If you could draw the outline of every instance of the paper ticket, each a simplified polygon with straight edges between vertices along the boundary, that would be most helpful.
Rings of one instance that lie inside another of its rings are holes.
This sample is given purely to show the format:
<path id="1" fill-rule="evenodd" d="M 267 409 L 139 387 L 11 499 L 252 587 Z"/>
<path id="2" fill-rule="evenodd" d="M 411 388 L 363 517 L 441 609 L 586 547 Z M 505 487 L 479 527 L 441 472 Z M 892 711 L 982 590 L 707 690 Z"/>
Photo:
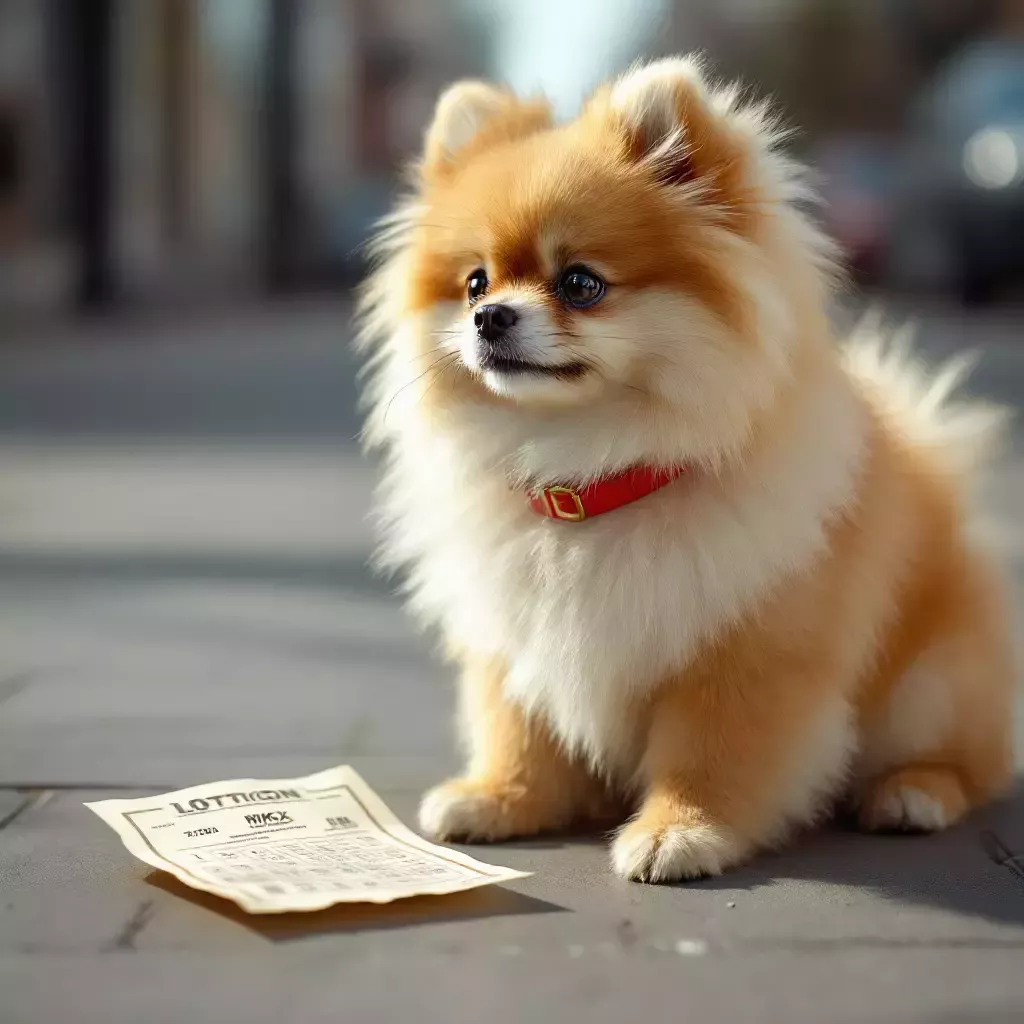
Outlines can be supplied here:
<path id="1" fill-rule="evenodd" d="M 250 913 L 311 911 L 346 902 L 385 903 L 414 895 L 451 893 L 527 876 L 524 872 L 482 863 L 464 854 L 429 843 L 404 826 L 352 768 L 343 765 L 302 778 L 225 781 L 201 785 L 161 795 L 129 799 L 113 799 L 85 804 L 118 833 L 129 851 L 144 862 L 173 875 L 191 887 L 228 898 Z"/>

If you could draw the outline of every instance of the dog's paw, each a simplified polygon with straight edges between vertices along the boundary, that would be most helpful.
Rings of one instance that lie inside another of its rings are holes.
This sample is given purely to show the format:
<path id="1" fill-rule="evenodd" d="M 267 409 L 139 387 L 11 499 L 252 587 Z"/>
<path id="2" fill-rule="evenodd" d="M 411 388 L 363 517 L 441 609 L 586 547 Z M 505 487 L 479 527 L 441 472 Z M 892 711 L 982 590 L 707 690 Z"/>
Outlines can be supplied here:
<path id="1" fill-rule="evenodd" d="M 968 801 L 958 777 L 951 769 L 929 768 L 906 768 L 892 773 L 874 785 L 861 803 L 858 817 L 861 827 L 870 831 L 896 831 L 929 832 L 941 830 L 961 818 L 968 810 Z"/>
<path id="2" fill-rule="evenodd" d="M 524 827 L 521 793 L 487 782 L 470 779 L 452 779 L 430 790 L 422 799 L 419 810 L 419 825 L 422 832 L 440 840 L 459 840 L 469 842 L 491 842 L 537 831 L 537 827 L 532 828 Z"/>
<path id="3" fill-rule="evenodd" d="M 651 883 L 661 883 L 721 874 L 727 868 L 742 860 L 747 848 L 726 828 L 714 825 L 659 824 L 653 827 L 641 818 L 628 824 L 619 832 L 612 846 L 612 862 L 615 873 L 626 879 Z"/>

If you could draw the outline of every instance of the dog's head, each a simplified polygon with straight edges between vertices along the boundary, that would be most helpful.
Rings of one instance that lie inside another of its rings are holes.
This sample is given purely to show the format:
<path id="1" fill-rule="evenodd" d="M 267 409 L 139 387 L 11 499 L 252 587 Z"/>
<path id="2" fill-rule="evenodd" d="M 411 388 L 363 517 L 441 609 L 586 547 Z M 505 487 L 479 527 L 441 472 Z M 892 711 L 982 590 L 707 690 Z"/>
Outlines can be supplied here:
<path id="1" fill-rule="evenodd" d="M 442 95 L 426 139 L 416 200 L 401 226 L 399 259 L 383 287 L 398 291 L 401 313 L 428 324 L 408 365 L 426 366 L 435 353 L 458 383 L 437 388 L 431 400 L 513 403 L 524 413 L 543 408 L 545 415 L 615 403 L 671 412 L 697 454 L 738 443 L 788 372 L 802 318 L 821 307 L 830 249 L 796 207 L 806 193 L 798 169 L 776 150 L 778 134 L 762 107 L 742 106 L 735 90 L 712 90 L 692 59 L 671 59 L 645 66 L 598 90 L 573 122 L 556 127 L 544 102 L 525 102 L 484 82 L 459 82 Z"/>

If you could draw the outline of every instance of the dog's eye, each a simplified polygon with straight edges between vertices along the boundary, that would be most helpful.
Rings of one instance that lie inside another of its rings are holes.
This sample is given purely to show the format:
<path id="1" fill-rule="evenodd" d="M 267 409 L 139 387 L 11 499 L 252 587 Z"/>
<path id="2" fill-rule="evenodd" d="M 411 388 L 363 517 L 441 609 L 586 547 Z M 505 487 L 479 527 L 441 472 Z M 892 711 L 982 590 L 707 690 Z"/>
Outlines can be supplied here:
<path id="1" fill-rule="evenodd" d="M 482 268 L 478 268 L 471 273 L 467 279 L 467 292 L 470 303 L 474 302 L 487 292 L 488 280 L 486 273 Z"/>
<path id="2" fill-rule="evenodd" d="M 583 308 L 593 305 L 601 299 L 605 292 L 605 285 L 603 281 L 587 268 L 578 266 L 570 268 L 563 272 L 558 282 L 558 293 L 562 300 L 569 305 L 576 308 Z"/>

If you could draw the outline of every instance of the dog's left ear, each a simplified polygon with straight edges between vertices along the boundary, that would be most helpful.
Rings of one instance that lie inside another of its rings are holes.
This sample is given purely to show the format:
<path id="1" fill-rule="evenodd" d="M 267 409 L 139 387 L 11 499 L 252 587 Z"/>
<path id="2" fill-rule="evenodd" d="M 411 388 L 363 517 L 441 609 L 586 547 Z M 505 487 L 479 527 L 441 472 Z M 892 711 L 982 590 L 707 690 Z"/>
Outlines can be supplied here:
<path id="1" fill-rule="evenodd" d="M 628 72 L 593 98 L 592 107 L 597 113 L 612 117 L 622 129 L 627 159 L 647 165 L 655 179 L 666 185 L 693 182 L 712 204 L 737 209 L 750 198 L 750 170 L 755 157 L 754 142 L 735 113 L 735 91 L 715 92 L 707 86 L 699 61 L 690 57 L 663 59 Z"/>

